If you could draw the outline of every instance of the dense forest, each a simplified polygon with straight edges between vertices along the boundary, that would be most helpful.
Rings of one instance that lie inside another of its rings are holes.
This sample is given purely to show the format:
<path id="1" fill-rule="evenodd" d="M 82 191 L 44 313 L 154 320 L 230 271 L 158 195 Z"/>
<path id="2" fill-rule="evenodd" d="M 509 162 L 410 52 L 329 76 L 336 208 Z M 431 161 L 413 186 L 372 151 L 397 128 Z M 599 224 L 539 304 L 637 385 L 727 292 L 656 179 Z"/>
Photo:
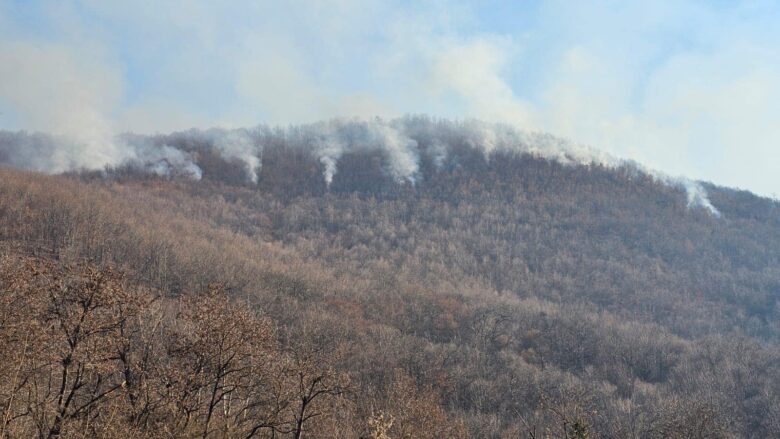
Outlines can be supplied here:
<path id="1" fill-rule="evenodd" d="M 0 132 L 0 261 L 0 437 L 405 438 L 780 438 L 780 203 L 742 191 L 670 178 L 544 135 L 526 135 L 495 126 L 410 117 L 389 122 L 335 122 L 278 129 L 192 131 L 154 136 L 125 135 L 120 141 L 133 150 L 128 159 L 100 169 L 70 169 L 52 176 L 44 173 L 58 139 L 35 133 Z"/>

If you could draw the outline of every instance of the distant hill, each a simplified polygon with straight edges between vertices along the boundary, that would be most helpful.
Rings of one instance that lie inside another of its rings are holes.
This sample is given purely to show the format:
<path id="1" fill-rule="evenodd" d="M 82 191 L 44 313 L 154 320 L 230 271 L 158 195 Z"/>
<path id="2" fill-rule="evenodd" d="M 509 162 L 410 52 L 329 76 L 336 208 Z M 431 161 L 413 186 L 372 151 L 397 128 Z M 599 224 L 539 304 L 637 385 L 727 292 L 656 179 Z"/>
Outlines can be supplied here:
<path id="1" fill-rule="evenodd" d="M 780 203 L 750 193 L 667 176 L 551 136 L 523 133 L 501 125 L 409 117 L 391 121 L 334 121 L 283 129 L 209 130 L 150 136 L 125 135 L 117 140 L 118 156 L 98 160 L 97 169 L 83 169 L 82 146 L 61 147 L 58 139 L 42 134 L 0 132 L 0 227 L 1 265 L 0 342 L 0 404 L 5 422 L 1 435 L 103 435 L 132 430 L 136 436 L 281 437 L 402 437 L 647 438 L 780 437 Z M 93 332 L 75 349 L 72 337 L 83 314 Z M 97 297 L 102 307 L 86 314 L 84 297 Z"/>

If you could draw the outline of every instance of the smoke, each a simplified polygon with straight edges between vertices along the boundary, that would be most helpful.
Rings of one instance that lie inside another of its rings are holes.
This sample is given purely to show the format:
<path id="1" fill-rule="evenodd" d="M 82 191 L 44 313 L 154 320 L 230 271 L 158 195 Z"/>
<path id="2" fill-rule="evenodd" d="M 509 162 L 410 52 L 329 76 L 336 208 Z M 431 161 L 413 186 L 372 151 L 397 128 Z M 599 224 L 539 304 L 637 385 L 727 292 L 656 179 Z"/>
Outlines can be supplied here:
<path id="1" fill-rule="evenodd" d="M 185 177 L 199 181 L 202 177 L 202 171 L 192 160 L 191 156 L 177 149 L 168 146 L 164 146 L 154 151 L 157 153 L 144 158 L 143 167 L 157 175 L 171 178 L 179 176 Z"/>
<path id="2" fill-rule="evenodd" d="M 11 159 L 23 163 L 26 168 L 51 172 L 61 172 L 73 169 L 87 168 L 92 169 L 119 164 L 128 158 L 128 150 L 114 141 L 112 125 L 106 115 L 110 114 L 121 96 L 122 86 L 121 76 L 111 63 L 101 59 L 97 53 L 80 53 L 65 46 L 38 44 L 22 42 L 0 42 L 0 102 L 5 101 L 13 111 L 10 115 L 24 121 L 24 125 L 34 130 L 52 133 L 52 139 L 44 139 L 39 136 L 28 137 L 26 147 L 19 147 Z"/>
<path id="3" fill-rule="evenodd" d="M 247 177 L 253 183 L 257 183 L 258 179 L 258 174 L 261 164 L 260 155 L 262 150 L 248 130 L 242 129 L 228 130 L 215 128 L 206 131 L 205 136 L 214 146 L 223 158 L 230 159 L 235 159 L 244 163 Z"/>
<path id="4" fill-rule="evenodd" d="M 195 162 L 191 154 L 169 145 L 156 146 L 143 136 L 124 136 L 122 144 L 130 157 L 123 161 L 121 165 L 140 172 L 156 175 L 167 178 L 183 178 L 197 180 L 202 179 L 202 170 Z"/>
<path id="5" fill-rule="evenodd" d="M 0 132 L 0 162 L 22 168 L 46 172 L 59 172 L 82 169 L 102 169 L 106 167 L 126 166 L 138 171 L 170 178 L 202 179 L 203 171 L 198 162 L 200 154 L 208 153 L 243 165 L 247 183 L 257 184 L 263 149 L 273 144 L 281 144 L 305 149 L 324 165 L 324 181 L 329 185 L 338 169 L 339 160 L 346 154 L 379 151 L 386 159 L 386 171 L 395 181 L 415 183 L 419 175 L 420 157 L 423 147 L 436 166 L 441 167 L 455 145 L 465 145 L 482 151 L 487 159 L 495 152 L 523 153 L 559 162 L 568 166 L 597 164 L 615 169 L 632 169 L 685 192 L 689 206 L 704 208 L 716 217 L 720 215 L 700 183 L 681 177 L 673 177 L 631 161 L 618 158 L 588 146 L 548 134 L 522 130 L 508 124 L 486 122 L 473 119 L 462 121 L 431 120 L 425 117 L 407 117 L 390 120 L 335 119 L 281 130 L 260 126 L 249 129 L 227 129 L 215 128 L 204 131 L 194 129 L 169 135 L 147 136 L 128 134 L 111 139 L 107 144 L 113 147 L 111 161 L 80 156 L 94 150 L 94 145 L 75 142 L 64 137 L 36 134 Z"/>
<path id="6" fill-rule="evenodd" d="M 446 156 L 446 144 L 452 144 L 453 139 L 459 139 L 471 146 L 482 150 L 486 156 L 495 151 L 520 152 L 559 162 L 565 165 L 580 165 L 597 164 L 611 168 L 632 169 L 639 173 L 648 175 L 665 184 L 679 188 L 686 193 L 689 207 L 703 208 L 718 218 L 721 214 L 709 199 L 706 191 L 700 183 L 684 177 L 675 177 L 656 170 L 650 169 L 632 160 L 622 159 L 586 145 L 546 133 L 532 132 L 518 129 L 511 125 L 503 123 L 490 123 L 475 119 L 471 119 L 458 123 L 439 122 L 435 123 L 408 118 L 403 120 L 403 129 L 415 133 L 414 138 L 425 137 L 433 145 L 434 163 L 440 166 Z"/>
<path id="7" fill-rule="evenodd" d="M 370 121 L 335 119 L 306 126 L 302 130 L 305 138 L 309 139 L 319 159 L 325 168 L 324 173 L 326 184 L 330 184 L 336 171 L 339 158 L 346 153 L 380 150 L 388 156 L 391 175 L 397 180 L 401 181 L 405 180 L 414 183 L 419 165 L 419 156 L 416 141 L 407 136 L 399 119 L 387 122 L 378 118 Z"/>
<path id="8" fill-rule="evenodd" d="M 520 48 L 512 38 L 489 34 L 455 36 L 446 30 L 451 11 L 427 7 L 409 14 L 371 13 L 377 24 L 395 16 L 380 44 L 363 45 L 377 27 L 351 15 L 357 8 L 326 8 L 310 16 L 310 8 L 298 8 L 280 15 L 305 14 L 316 41 L 331 42 L 316 46 L 321 53 L 302 53 L 283 27 L 290 21 L 265 13 L 239 8 L 242 19 L 255 14 L 273 31 L 257 31 L 257 20 L 229 20 L 230 26 L 212 26 L 220 14 L 196 14 L 202 25 L 184 26 L 209 52 L 184 50 L 179 44 L 165 44 L 177 52 L 142 78 L 156 84 L 144 84 L 143 90 L 171 90 L 151 97 L 136 90 L 137 82 L 124 83 L 130 78 L 125 50 L 120 50 L 77 18 L 81 8 L 62 8 L 64 35 L 29 38 L 37 32 L 0 29 L 0 98 L 4 126 L 20 126 L 50 135 L 0 133 L 0 164 L 53 173 L 75 170 L 129 167 L 149 174 L 197 179 L 217 168 L 234 170 L 213 157 L 241 163 L 248 183 L 257 184 L 263 150 L 270 141 L 304 145 L 323 164 L 326 183 L 331 183 L 343 155 L 363 151 L 380 151 L 386 160 L 386 170 L 395 180 L 415 183 L 419 175 L 421 147 L 437 166 L 444 164 L 453 144 L 464 143 L 487 152 L 503 149 L 524 152 L 568 164 L 595 163 L 618 167 L 627 163 L 585 146 L 546 134 L 518 130 L 533 127 L 571 134 L 606 147 L 637 142 L 645 152 L 662 137 L 645 135 L 654 132 L 628 123 L 625 137 L 593 136 L 592 129 L 605 134 L 613 125 L 588 116 L 607 113 L 612 106 L 593 105 L 624 101 L 621 95 L 605 93 L 615 88 L 613 82 L 602 80 L 594 90 L 592 78 L 611 78 L 593 64 L 588 49 L 568 51 L 561 72 L 550 70 L 558 78 L 551 89 L 540 89 L 541 106 L 518 94 L 507 79 Z M 278 121 L 311 120 L 326 114 L 396 114 L 406 108 L 418 108 L 439 113 L 468 115 L 507 122 L 513 125 L 490 124 L 473 120 L 451 123 L 409 118 L 367 121 L 340 119 L 262 134 L 262 128 L 195 130 L 168 136 L 116 136 L 117 127 L 140 126 L 132 121 L 140 117 L 149 131 L 171 126 L 172 114 L 178 114 L 176 127 L 195 125 L 192 120 L 236 120 L 233 116 L 248 114 Z M 717 213 L 700 184 L 641 170 L 686 192 L 690 206 L 700 206 Z M 737 88 L 711 105 L 682 108 L 697 119 L 705 107 L 730 116 L 736 97 L 769 96 L 759 90 Z M 371 62 L 359 61 L 343 70 L 320 69 L 333 47 L 371 54 Z M 646 95 L 688 96 L 666 83 L 679 76 L 674 69 Z M 148 18 L 145 11 L 132 27 L 145 41 L 150 28 L 143 25 Z M 650 106 L 664 115 L 680 99 L 663 99 Z M 160 38 L 168 38 L 168 19 L 153 23 Z M 342 74 L 348 71 L 365 74 L 357 93 L 347 85 L 360 78 Z M 236 93 L 214 93 L 211 84 L 232 84 Z M 167 16 L 182 19 L 176 7 L 153 16 Z M 591 96 L 565 93 L 568 89 L 597 91 Z M 229 37 L 210 33 L 221 28 L 229 29 L 230 40 L 211 39 Z M 345 39 L 329 40 L 329 32 L 338 28 Z M 211 70 L 203 61 L 213 64 L 215 59 L 228 68 Z M 383 93 L 370 93 L 382 80 L 384 74 Z M 137 16 L 133 6 L 117 16 Z M 117 17 L 100 7 L 96 14 Z M 695 90 L 696 80 L 681 89 Z M 611 97 L 604 102 L 596 101 L 595 95 Z M 238 97 L 237 107 L 224 101 Z M 704 89 L 700 96 L 719 96 Z M 343 27 L 345 15 L 355 19 Z M 719 61 L 710 70 L 722 72 Z M 216 48 L 235 47 L 224 54 Z M 772 75 L 759 76 L 764 84 Z M 760 99 L 761 107 L 773 99 Z M 589 85 L 579 86 L 583 77 Z M 705 123 L 707 134 L 713 124 Z M 737 112 L 740 116 L 757 112 Z"/>
<path id="9" fill-rule="evenodd" d="M 716 217 L 721 217 L 721 213 L 713 205 L 709 199 L 706 191 L 700 183 L 686 178 L 678 178 L 676 183 L 686 191 L 688 200 L 688 207 L 702 207 Z"/>
<path id="10" fill-rule="evenodd" d="M 10 132 L 0 132 L 0 161 L 14 167 L 48 173 L 58 173 L 76 170 L 100 169 L 111 166 L 116 166 L 134 157 L 134 151 L 122 147 L 115 141 L 96 142 L 79 140 L 61 135 L 49 135 L 41 133 L 35 133 L 29 134 L 25 132 L 14 133 Z"/>
<path id="11" fill-rule="evenodd" d="M 12 111 L 10 115 L 37 132 L 0 133 L 0 161 L 15 167 L 50 173 L 59 173 L 77 170 L 97 170 L 124 166 L 143 172 L 168 177 L 201 178 L 202 172 L 188 152 L 166 145 L 154 145 L 144 136 L 117 136 L 111 119 L 123 93 L 122 70 L 103 56 L 101 50 L 85 42 L 79 49 L 64 45 L 17 41 L 0 43 L 0 103 L 7 103 Z"/>

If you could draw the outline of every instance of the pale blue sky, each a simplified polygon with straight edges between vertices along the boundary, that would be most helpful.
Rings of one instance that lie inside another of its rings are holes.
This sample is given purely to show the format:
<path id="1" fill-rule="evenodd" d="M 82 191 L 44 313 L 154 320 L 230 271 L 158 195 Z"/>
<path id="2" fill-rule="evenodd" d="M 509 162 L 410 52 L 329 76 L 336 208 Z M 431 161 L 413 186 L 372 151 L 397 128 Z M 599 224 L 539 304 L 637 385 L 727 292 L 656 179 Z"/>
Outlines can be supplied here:
<path id="1" fill-rule="evenodd" d="M 676 1 L 439 1 L 429 2 L 364 0 L 310 1 L 147 1 L 0 1 L 0 128 L 53 131 L 90 141 L 125 130 L 152 132 L 197 127 L 300 123 L 338 116 L 387 117 L 411 113 L 457 118 L 472 117 L 512 123 L 527 129 L 547 131 L 668 172 L 751 190 L 766 195 L 780 192 L 780 7 L 776 2 Z"/>

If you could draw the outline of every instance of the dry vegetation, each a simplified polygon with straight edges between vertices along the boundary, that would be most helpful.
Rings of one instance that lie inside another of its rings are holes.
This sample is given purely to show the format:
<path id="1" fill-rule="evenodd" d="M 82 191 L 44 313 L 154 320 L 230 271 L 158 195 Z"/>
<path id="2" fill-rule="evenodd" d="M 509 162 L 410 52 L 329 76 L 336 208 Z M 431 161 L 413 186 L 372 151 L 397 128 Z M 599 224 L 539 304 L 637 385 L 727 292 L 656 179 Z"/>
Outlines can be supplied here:
<path id="1" fill-rule="evenodd" d="M 257 186 L 235 180 L 236 167 L 201 153 L 204 181 L 165 180 L 118 169 L 108 175 L 50 176 L 0 169 L 0 413 L 0 437 L 127 437 L 606 438 L 655 438 L 780 437 L 780 306 L 780 219 L 776 203 L 724 189 L 710 188 L 713 201 L 724 214 L 722 220 L 688 207 L 680 191 L 628 171 L 583 166 L 569 167 L 529 156 L 484 157 L 464 147 L 452 153 L 453 166 L 425 167 L 416 187 L 384 177 L 382 155 L 345 157 L 328 189 L 316 160 L 292 146 L 279 145 L 265 156 Z"/>

